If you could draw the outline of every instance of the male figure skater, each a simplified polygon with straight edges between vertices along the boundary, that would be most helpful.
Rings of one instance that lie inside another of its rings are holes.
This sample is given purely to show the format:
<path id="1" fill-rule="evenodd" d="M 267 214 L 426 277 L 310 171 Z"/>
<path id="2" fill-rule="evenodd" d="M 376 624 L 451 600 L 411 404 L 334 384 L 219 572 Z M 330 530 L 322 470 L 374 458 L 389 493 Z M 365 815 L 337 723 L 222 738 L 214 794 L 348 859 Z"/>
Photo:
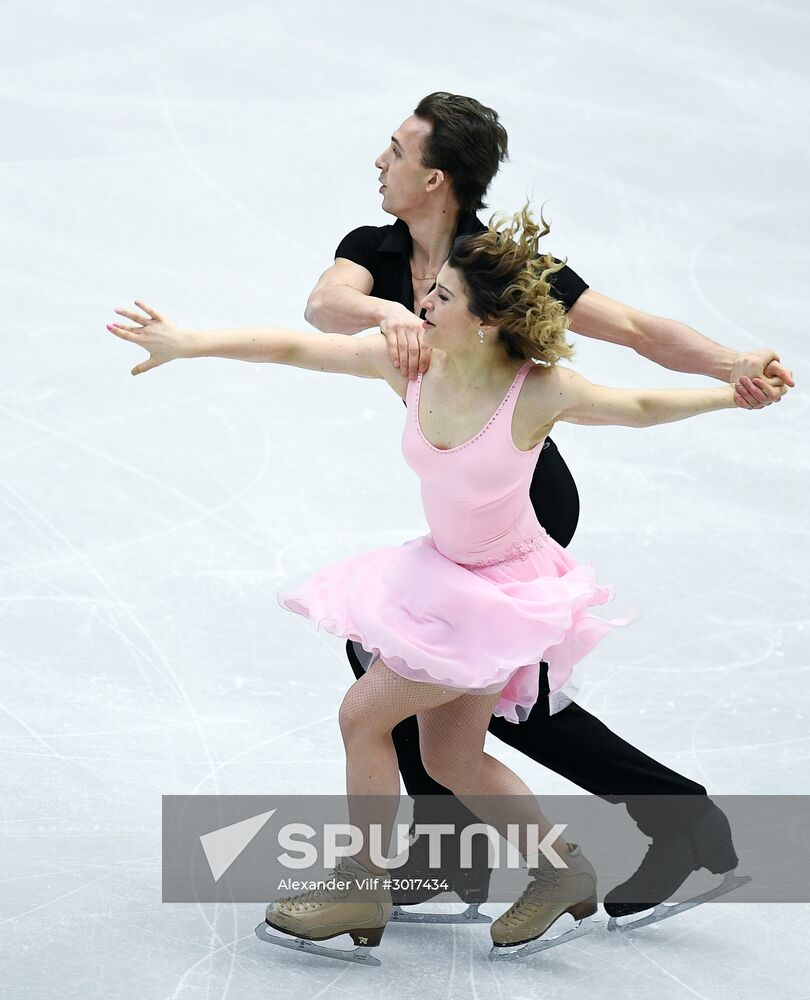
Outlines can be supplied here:
<path id="1" fill-rule="evenodd" d="M 507 150 L 507 134 L 496 112 L 471 98 L 440 92 L 425 97 L 396 131 L 375 164 L 380 173 L 383 210 L 397 219 L 391 226 L 355 228 L 339 243 L 333 264 L 322 274 L 308 300 L 304 318 L 322 332 L 350 335 L 378 327 L 387 339 L 392 363 L 411 379 L 430 365 L 430 349 L 421 344 L 422 319 L 413 308 L 430 290 L 456 236 L 484 229 L 476 214 Z M 704 867 L 717 874 L 729 873 L 738 865 L 727 820 L 700 785 L 666 767 L 628 743 L 575 703 L 551 705 L 541 696 L 528 719 L 516 726 L 494 716 L 488 731 L 580 787 L 607 800 L 622 803 L 652 843 L 637 872 L 605 897 L 606 910 L 613 918 L 639 912 L 668 899 L 692 871 Z M 669 369 L 701 374 L 735 384 L 738 403 L 754 410 L 779 400 L 778 386 L 795 384 L 773 349 L 737 352 L 712 341 L 682 323 L 643 312 L 595 292 L 568 266 L 554 275 L 553 290 L 568 310 L 572 332 L 627 347 Z M 578 498 L 573 478 L 553 442 L 548 440 L 537 464 L 530 495 L 540 523 L 562 546 L 570 543 L 578 517 Z M 417 721 L 414 717 L 398 725 L 393 734 L 401 773 L 410 796 L 451 794 L 428 776 L 420 759 Z M 476 904 L 486 899 L 486 875 L 443 871 L 463 900 Z M 371 656 L 350 640 L 346 651 L 355 676 L 361 676 Z M 418 839 L 411 849 L 414 867 L 425 869 Z M 454 799 L 448 814 L 464 815 L 464 808 Z"/>

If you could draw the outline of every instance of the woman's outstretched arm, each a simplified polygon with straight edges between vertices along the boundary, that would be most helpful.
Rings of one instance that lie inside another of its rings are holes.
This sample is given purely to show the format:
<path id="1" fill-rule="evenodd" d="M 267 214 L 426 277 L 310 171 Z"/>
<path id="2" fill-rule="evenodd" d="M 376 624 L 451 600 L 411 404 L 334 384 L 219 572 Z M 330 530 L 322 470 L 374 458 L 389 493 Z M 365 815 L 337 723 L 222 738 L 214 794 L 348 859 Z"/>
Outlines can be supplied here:
<path id="1" fill-rule="evenodd" d="M 616 389 L 593 384 L 571 369 L 556 366 L 545 373 L 549 404 L 554 414 L 553 419 L 579 424 L 645 427 L 684 419 L 712 411 L 736 407 L 734 387 L 730 385 L 718 388 L 680 389 Z M 787 391 L 787 386 L 782 386 L 780 395 Z"/>
<path id="2" fill-rule="evenodd" d="M 336 334 L 316 334 L 266 327 L 223 330 L 181 329 L 167 317 L 143 303 L 135 302 L 141 312 L 119 309 L 115 311 L 132 321 L 132 325 L 108 324 L 108 330 L 120 338 L 141 345 L 151 356 L 131 370 L 135 376 L 178 358 L 217 357 L 259 363 L 285 364 L 310 370 L 348 374 L 368 378 L 384 379 L 403 396 L 408 383 L 390 363 L 386 341 L 382 334 L 351 338 Z"/>

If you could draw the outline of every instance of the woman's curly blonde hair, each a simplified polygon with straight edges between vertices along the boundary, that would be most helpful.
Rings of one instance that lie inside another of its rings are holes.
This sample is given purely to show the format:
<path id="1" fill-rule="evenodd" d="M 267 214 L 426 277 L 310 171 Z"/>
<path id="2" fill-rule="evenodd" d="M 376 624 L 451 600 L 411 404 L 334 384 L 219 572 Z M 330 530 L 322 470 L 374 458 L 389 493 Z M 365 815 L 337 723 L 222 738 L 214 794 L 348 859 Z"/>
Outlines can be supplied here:
<path id="1" fill-rule="evenodd" d="M 498 325 L 500 339 L 512 357 L 537 360 L 549 365 L 572 357 L 574 348 L 566 339 L 568 317 L 563 303 L 553 296 L 549 279 L 566 265 L 547 254 L 538 254 L 538 242 L 551 230 L 541 210 L 539 225 L 534 219 L 527 204 L 512 216 L 492 216 L 486 230 L 456 238 L 447 263 L 460 272 L 468 293 L 470 311 L 488 325 Z"/>

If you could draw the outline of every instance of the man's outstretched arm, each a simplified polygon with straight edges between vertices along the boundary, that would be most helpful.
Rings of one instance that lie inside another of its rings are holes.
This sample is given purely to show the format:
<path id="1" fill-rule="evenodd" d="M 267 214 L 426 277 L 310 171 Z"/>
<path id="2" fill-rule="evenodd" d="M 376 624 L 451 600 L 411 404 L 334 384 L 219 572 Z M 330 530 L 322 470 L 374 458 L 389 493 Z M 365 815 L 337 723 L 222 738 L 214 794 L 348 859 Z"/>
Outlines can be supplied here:
<path id="1" fill-rule="evenodd" d="M 682 323 L 642 312 L 588 288 L 577 300 L 569 312 L 571 330 L 582 335 L 633 348 L 637 353 L 662 366 L 673 370 L 710 376 L 724 382 L 734 382 L 740 400 L 737 404 L 753 408 L 765 405 L 780 399 L 779 387 L 783 384 L 794 387 L 793 375 L 781 363 L 777 352 L 769 348 L 745 352 L 738 352 L 717 343 Z"/>

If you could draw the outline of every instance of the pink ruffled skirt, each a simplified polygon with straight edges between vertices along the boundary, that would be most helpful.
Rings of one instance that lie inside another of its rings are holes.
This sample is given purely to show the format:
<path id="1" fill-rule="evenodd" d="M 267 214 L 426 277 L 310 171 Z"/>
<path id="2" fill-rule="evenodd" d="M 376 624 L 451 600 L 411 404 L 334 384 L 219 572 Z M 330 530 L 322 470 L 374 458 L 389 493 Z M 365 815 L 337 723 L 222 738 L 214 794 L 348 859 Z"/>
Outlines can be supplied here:
<path id="1" fill-rule="evenodd" d="M 373 656 L 369 665 L 381 657 L 387 667 L 408 680 L 453 687 L 461 691 L 502 692 L 494 713 L 516 723 L 525 720 L 538 697 L 539 661 L 548 662 L 550 711 L 556 712 L 571 701 L 578 687 L 575 667 L 607 633 L 627 624 L 630 618 L 604 619 L 589 613 L 589 608 L 612 601 L 613 587 L 598 584 L 592 564 L 579 564 L 549 536 L 541 547 L 516 559 L 483 568 L 468 568 L 445 557 L 437 549 L 430 534 L 407 541 L 401 546 L 370 550 L 324 568 L 289 591 L 276 594 L 282 607 L 307 618 L 314 627 L 357 642 Z"/>

